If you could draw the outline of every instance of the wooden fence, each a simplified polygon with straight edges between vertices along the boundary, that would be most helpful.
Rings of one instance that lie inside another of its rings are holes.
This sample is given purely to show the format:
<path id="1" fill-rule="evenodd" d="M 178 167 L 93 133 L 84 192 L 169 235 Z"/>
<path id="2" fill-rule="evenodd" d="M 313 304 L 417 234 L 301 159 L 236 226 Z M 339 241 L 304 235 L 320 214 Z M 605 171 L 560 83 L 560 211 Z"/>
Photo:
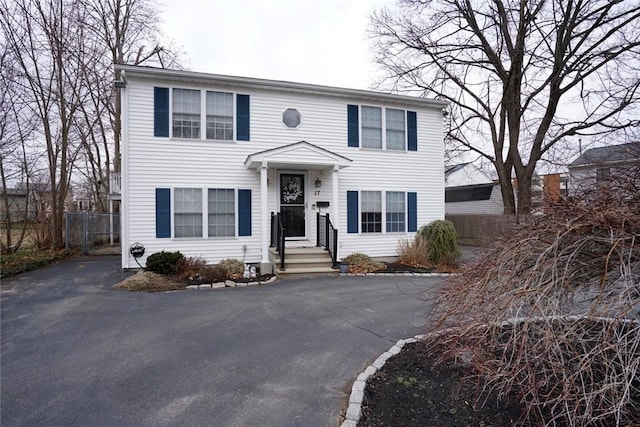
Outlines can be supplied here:
<path id="1" fill-rule="evenodd" d="M 509 233 L 518 223 L 518 216 L 514 215 L 496 215 L 486 214 L 482 215 L 466 214 L 451 214 L 446 216 L 446 219 L 452 222 L 459 236 L 459 243 L 464 245 L 481 246 L 489 244 L 506 233 Z"/>

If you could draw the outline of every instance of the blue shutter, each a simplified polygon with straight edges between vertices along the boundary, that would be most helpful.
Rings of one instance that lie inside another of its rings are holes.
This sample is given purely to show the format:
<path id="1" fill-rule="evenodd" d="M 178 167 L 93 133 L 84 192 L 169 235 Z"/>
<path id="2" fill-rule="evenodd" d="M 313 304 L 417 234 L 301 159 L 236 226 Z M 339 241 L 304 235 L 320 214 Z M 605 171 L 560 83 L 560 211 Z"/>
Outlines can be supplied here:
<path id="1" fill-rule="evenodd" d="M 359 119 L 358 114 L 359 114 L 357 105 L 348 105 L 348 147 L 359 147 Z"/>
<path id="2" fill-rule="evenodd" d="M 358 233 L 358 191 L 347 191 L 347 233 Z"/>
<path id="3" fill-rule="evenodd" d="M 242 190 L 238 190 L 238 236 L 251 236 L 252 231 L 251 228 L 251 189 L 244 189 Z"/>
<path id="4" fill-rule="evenodd" d="M 156 238 L 171 238 L 171 197 L 169 188 L 156 188 Z"/>
<path id="5" fill-rule="evenodd" d="M 407 200 L 408 222 L 408 232 L 417 232 L 417 192 L 407 192 Z"/>
<path id="6" fill-rule="evenodd" d="M 417 151 L 417 117 L 416 112 L 412 111 L 407 111 L 407 121 L 408 151 Z"/>
<path id="7" fill-rule="evenodd" d="M 250 96 L 238 94 L 236 98 L 236 120 L 237 126 L 236 139 L 240 141 L 250 141 Z"/>
<path id="8" fill-rule="evenodd" d="M 154 137 L 169 137 L 169 89 L 162 87 L 154 87 Z"/>

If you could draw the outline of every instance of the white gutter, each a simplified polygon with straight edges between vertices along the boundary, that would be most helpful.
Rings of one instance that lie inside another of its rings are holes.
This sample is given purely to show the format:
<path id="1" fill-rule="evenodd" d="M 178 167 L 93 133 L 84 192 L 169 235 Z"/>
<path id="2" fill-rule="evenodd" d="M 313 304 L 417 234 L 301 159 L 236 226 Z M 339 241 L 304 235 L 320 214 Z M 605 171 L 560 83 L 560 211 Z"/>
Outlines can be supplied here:
<path id="1" fill-rule="evenodd" d="M 251 89 L 276 90 L 283 92 L 322 95 L 327 95 L 344 98 L 390 102 L 413 105 L 423 108 L 433 108 L 442 109 L 447 107 L 449 103 L 445 101 L 364 90 L 343 88 L 311 84 L 243 77 L 212 74 L 198 72 L 164 69 L 148 67 L 125 65 L 115 65 L 116 69 L 127 73 L 130 78 L 146 78 L 158 80 L 189 82 L 203 84 L 210 84 L 214 83 L 218 86 L 230 86 Z"/>

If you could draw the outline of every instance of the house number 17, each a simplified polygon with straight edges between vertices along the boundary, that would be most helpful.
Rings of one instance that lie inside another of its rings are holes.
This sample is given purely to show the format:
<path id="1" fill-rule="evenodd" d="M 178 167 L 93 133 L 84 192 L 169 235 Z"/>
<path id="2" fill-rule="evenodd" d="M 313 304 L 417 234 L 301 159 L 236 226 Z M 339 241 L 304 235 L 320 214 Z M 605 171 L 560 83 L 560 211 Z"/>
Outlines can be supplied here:
<path id="1" fill-rule="evenodd" d="M 320 190 L 315 190 L 314 193 L 315 196 L 319 196 L 320 194 Z"/>

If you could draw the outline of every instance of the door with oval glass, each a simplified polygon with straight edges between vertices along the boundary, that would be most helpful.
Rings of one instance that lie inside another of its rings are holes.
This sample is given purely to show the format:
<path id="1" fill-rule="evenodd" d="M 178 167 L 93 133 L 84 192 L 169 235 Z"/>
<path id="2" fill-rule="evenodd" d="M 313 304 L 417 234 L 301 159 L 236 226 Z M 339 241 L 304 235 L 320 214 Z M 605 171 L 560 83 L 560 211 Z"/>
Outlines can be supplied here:
<path id="1" fill-rule="evenodd" d="M 286 232 L 286 236 L 296 238 L 302 239 L 306 237 L 306 215 L 305 210 L 306 206 L 305 183 L 305 173 L 280 173 L 280 210 Z"/>

